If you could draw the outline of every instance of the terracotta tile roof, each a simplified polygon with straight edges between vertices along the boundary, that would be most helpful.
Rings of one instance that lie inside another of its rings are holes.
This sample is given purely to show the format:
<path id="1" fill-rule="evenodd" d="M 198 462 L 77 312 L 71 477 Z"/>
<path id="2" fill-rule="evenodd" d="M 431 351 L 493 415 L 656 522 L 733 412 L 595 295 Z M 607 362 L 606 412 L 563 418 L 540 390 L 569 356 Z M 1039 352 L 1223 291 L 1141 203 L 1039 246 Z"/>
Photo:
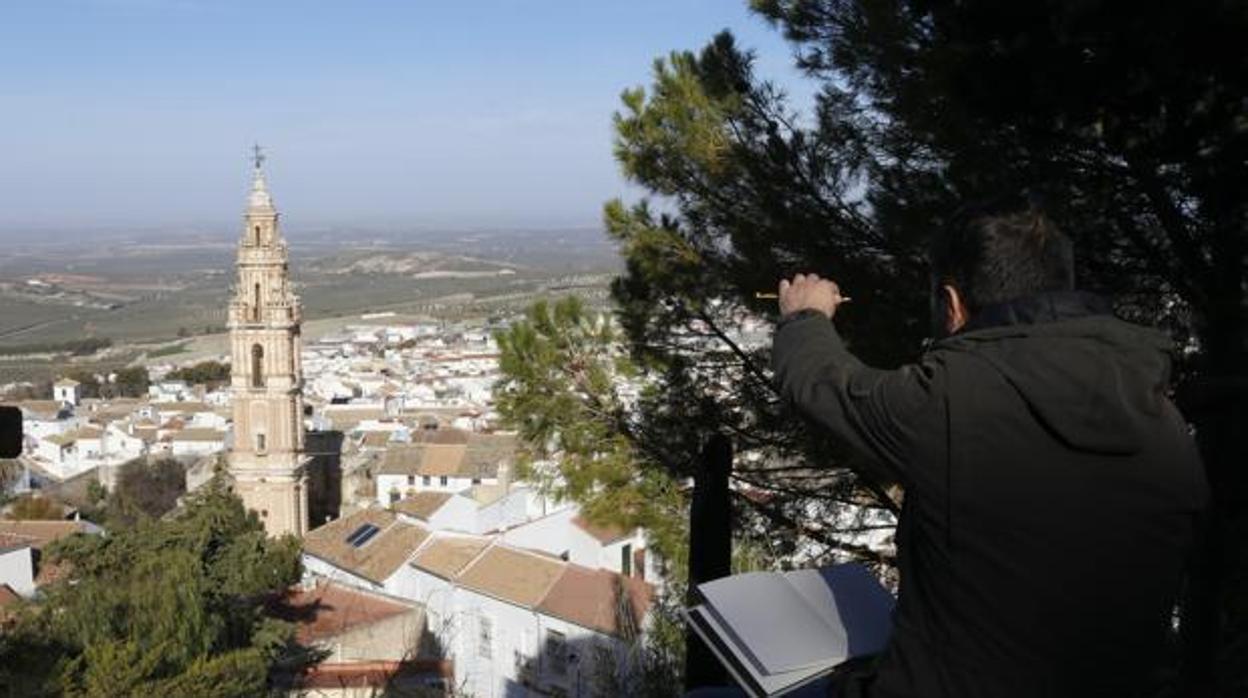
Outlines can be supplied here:
<path id="1" fill-rule="evenodd" d="M 42 415 L 56 415 L 63 408 L 60 402 L 52 400 L 28 400 L 17 403 L 17 405 L 24 413 L 28 413 Z"/>
<path id="2" fill-rule="evenodd" d="M 399 690 L 405 695 L 408 690 L 417 691 L 419 695 L 426 695 L 421 690 L 419 678 L 428 677 L 439 677 L 452 682 L 454 675 L 454 664 L 452 660 L 434 659 L 416 659 L 407 661 L 323 662 L 312 666 L 295 681 L 295 685 L 301 690 L 312 690 L 323 689 L 333 695 L 345 694 L 356 695 L 348 689 L 373 689 L 377 691 Z"/>
<path id="3" fill-rule="evenodd" d="M 216 408 L 201 401 L 184 401 L 182 402 L 165 402 L 156 404 L 157 410 L 161 412 L 176 412 L 184 414 L 193 414 L 213 411 Z"/>
<path id="4" fill-rule="evenodd" d="M 601 544 L 606 545 L 631 536 L 634 532 L 626 530 L 614 525 L 598 525 L 589 521 L 581 515 L 577 515 L 572 520 L 573 524 L 593 537 L 598 540 Z"/>
<path id="5" fill-rule="evenodd" d="M 363 447 L 374 448 L 383 448 L 389 443 L 392 435 L 391 431 L 364 431 L 359 444 Z"/>
<path id="6" fill-rule="evenodd" d="M 543 599 L 564 570 L 566 564 L 556 560 L 552 560 L 527 552 L 500 546 L 494 546 L 489 549 L 461 573 L 456 581 L 463 587 L 527 608 L 533 608 Z"/>
<path id="7" fill-rule="evenodd" d="M 373 419 L 379 419 L 385 416 L 384 408 L 377 407 L 360 407 L 344 406 L 338 409 L 332 409 L 336 406 L 331 405 L 323 408 L 322 415 L 330 420 L 336 428 L 342 429 L 346 426 L 357 424 L 362 421 Z"/>
<path id="8" fill-rule="evenodd" d="M 394 511 L 418 518 L 426 521 L 452 497 L 452 493 L 446 492 L 425 491 L 415 493 L 406 497 L 395 503 L 391 507 Z"/>
<path id="9" fill-rule="evenodd" d="M 425 444 L 421 447 L 422 451 L 421 459 L 417 474 L 432 476 L 452 476 L 460 474 L 465 459 L 466 447 L 462 445 Z"/>
<path id="10" fill-rule="evenodd" d="M 604 570 L 595 570 L 576 565 L 569 565 L 537 607 L 538 611 L 599 632 L 620 636 L 627 636 L 636 631 L 649 608 L 654 595 L 652 587 L 644 582 Z"/>
<path id="11" fill-rule="evenodd" d="M 308 533 L 304 540 L 304 551 L 375 583 L 381 584 L 406 562 L 430 534 L 422 527 L 398 521 L 395 513 L 380 509 L 370 508 L 330 522 Z M 358 548 L 347 542 L 347 538 L 366 523 L 381 530 Z"/>
<path id="12" fill-rule="evenodd" d="M 33 539 L 28 536 L 9 533 L 0 533 L 0 553 L 5 553 L 14 550 L 32 546 Z"/>
<path id="13" fill-rule="evenodd" d="M 384 455 L 379 474 L 438 476 L 449 476 L 458 475 L 464 458 L 465 445 L 423 444 L 392 446 Z"/>
<path id="14" fill-rule="evenodd" d="M 58 387 L 71 387 L 80 385 L 81 383 L 73 379 L 69 378 L 62 378 L 57 380 L 54 385 Z"/>
<path id="15" fill-rule="evenodd" d="M 479 457 L 496 461 L 509 458 L 514 458 L 519 445 L 518 437 L 513 434 L 495 434 L 473 433 L 468 442 L 471 451 Z"/>
<path id="16" fill-rule="evenodd" d="M 437 536 L 421 549 L 411 562 L 412 566 L 448 580 L 454 578 L 489 545 L 490 540 L 486 538 Z"/>
<path id="17" fill-rule="evenodd" d="M 456 429 L 421 429 L 413 433 L 413 442 L 425 444 L 463 445 L 469 443 L 470 437 L 470 432 Z"/>
<path id="18" fill-rule="evenodd" d="M 185 428 L 176 432 L 171 435 L 171 441 L 178 442 L 211 442 L 224 441 L 226 431 L 209 428 Z"/>
<path id="19" fill-rule="evenodd" d="M 278 602 L 270 606 L 270 612 L 280 619 L 296 623 L 296 641 L 305 645 L 335 637 L 356 628 L 373 624 L 398 615 L 420 611 L 418 606 L 399 602 L 336 584 L 323 582 L 310 589 L 292 589 Z"/>
<path id="20" fill-rule="evenodd" d="M 0 535 L 14 535 L 29 538 L 32 547 L 39 549 L 56 540 L 74 533 L 86 533 L 90 531 L 87 523 L 78 521 L 26 520 L 0 521 Z"/>
<path id="21" fill-rule="evenodd" d="M 8 606 L 20 600 L 22 598 L 6 583 L 4 584 L 0 584 L 0 608 Z"/>

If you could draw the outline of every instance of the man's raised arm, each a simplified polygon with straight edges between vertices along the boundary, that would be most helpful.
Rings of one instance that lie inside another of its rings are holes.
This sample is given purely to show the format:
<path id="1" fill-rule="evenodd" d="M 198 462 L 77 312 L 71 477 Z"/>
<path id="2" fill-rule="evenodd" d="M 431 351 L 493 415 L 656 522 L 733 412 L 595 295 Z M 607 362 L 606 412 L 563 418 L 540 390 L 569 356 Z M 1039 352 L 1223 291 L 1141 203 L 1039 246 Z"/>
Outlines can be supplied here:
<path id="1" fill-rule="evenodd" d="M 772 357 L 775 380 L 782 397 L 802 413 L 827 428 L 884 469 L 866 474 L 880 481 L 898 481 L 909 485 L 908 464 L 920 421 L 937 417 L 933 406 L 934 384 L 938 379 L 936 366 L 908 366 L 893 371 L 869 368 L 848 351 L 831 321 L 842 298 L 836 284 L 813 276 L 797 276 L 792 284 L 782 281 L 779 294 L 783 318 L 775 334 Z"/>

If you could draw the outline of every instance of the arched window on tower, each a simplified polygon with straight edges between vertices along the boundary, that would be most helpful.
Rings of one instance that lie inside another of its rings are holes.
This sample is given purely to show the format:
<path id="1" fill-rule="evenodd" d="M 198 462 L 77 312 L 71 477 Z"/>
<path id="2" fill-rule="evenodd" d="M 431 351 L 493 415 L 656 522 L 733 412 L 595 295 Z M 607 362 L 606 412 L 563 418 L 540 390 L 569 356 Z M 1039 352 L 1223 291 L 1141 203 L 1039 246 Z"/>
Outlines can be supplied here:
<path id="1" fill-rule="evenodd" d="M 252 387 L 259 388 L 264 386 L 263 365 L 264 350 L 260 344 L 254 344 L 252 348 L 251 357 L 251 369 Z"/>
<path id="2" fill-rule="evenodd" d="M 261 288 L 259 283 L 257 282 L 254 286 L 252 310 L 253 321 L 258 321 L 260 317 L 261 293 Z"/>
<path id="3" fill-rule="evenodd" d="M 254 233 L 253 244 L 258 246 L 260 244 L 261 234 L 261 229 L 258 225 L 254 227 Z"/>

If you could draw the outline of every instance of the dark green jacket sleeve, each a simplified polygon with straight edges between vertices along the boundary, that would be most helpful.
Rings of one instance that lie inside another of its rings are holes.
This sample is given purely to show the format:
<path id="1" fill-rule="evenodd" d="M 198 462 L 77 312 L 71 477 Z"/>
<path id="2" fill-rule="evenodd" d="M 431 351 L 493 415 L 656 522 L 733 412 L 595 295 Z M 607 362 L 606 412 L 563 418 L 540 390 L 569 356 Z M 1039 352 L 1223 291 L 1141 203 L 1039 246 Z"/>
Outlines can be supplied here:
<path id="1" fill-rule="evenodd" d="M 938 386 L 941 376 L 940 365 L 934 361 L 889 371 L 867 367 L 848 351 L 832 323 L 817 311 L 803 311 L 783 320 L 777 329 L 773 344 L 772 365 L 776 384 L 783 398 L 805 415 L 834 433 L 868 458 L 881 471 L 864 473 L 877 480 L 897 481 L 909 485 L 914 474 L 908 471 L 916 445 L 939 416 Z"/>

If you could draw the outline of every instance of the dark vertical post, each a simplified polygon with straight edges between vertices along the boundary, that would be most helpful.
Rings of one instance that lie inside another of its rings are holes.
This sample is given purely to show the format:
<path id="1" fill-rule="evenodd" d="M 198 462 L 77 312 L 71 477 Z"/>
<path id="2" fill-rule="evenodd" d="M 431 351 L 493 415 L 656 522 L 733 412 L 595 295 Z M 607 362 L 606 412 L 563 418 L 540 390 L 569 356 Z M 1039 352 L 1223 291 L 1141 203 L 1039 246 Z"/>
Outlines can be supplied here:
<path id="1" fill-rule="evenodd" d="M 696 590 L 697 584 L 728 576 L 731 572 L 731 511 L 728 487 L 733 455 L 730 441 L 725 435 L 718 434 L 709 439 L 703 448 L 698 462 L 690 511 L 689 572 L 688 605 L 700 603 Z M 731 683 L 725 671 L 711 651 L 692 630 L 687 630 L 687 647 L 685 677 L 685 687 L 687 691 L 698 687 L 727 685 Z"/>

